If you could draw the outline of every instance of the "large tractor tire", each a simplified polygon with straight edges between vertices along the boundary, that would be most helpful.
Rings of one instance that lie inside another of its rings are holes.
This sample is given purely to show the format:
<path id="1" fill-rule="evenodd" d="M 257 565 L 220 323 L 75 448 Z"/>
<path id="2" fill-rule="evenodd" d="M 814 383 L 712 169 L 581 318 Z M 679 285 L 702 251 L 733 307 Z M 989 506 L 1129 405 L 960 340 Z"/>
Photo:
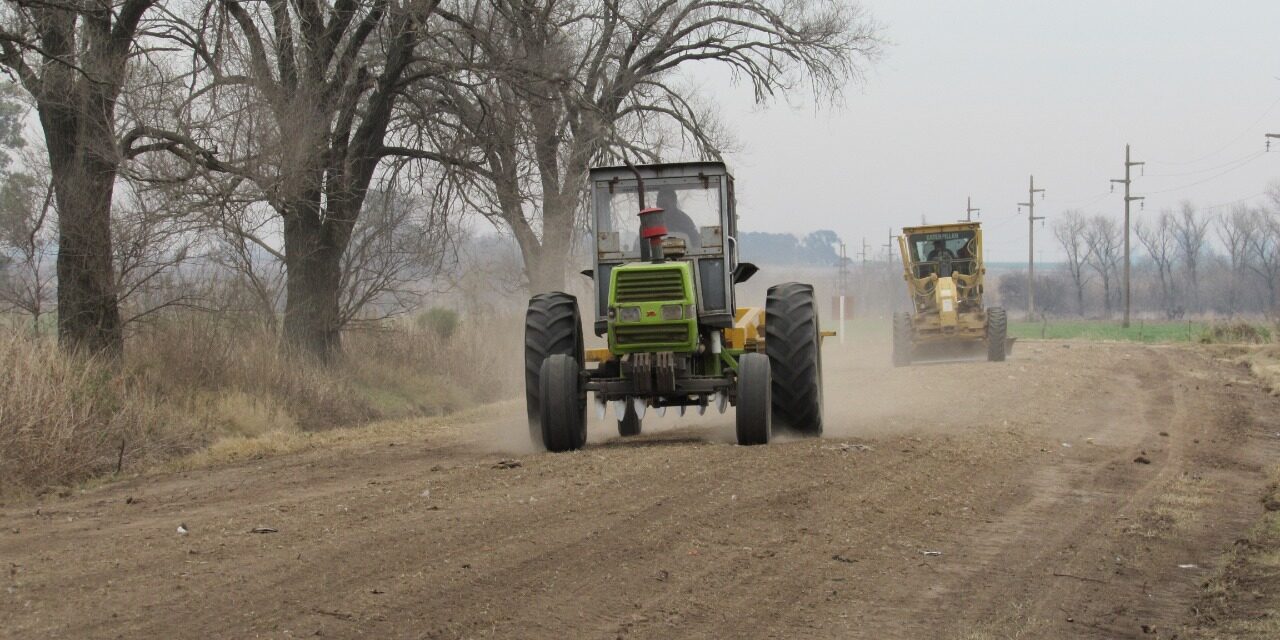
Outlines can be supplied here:
<path id="1" fill-rule="evenodd" d="M 739 358 L 737 376 L 736 432 L 738 445 L 756 445 L 767 444 L 771 438 L 771 387 L 770 360 L 767 355 L 756 353 L 746 353 Z"/>
<path id="2" fill-rule="evenodd" d="M 587 408 L 585 396 L 581 388 L 580 370 L 578 362 L 571 356 L 560 354 L 552 354 L 545 359 L 540 370 L 539 383 L 541 438 L 546 449 L 554 453 L 581 449 L 586 443 Z"/>
<path id="3" fill-rule="evenodd" d="M 580 317 L 576 299 L 571 295 L 559 292 L 534 295 L 528 305 L 525 324 L 525 375 L 528 425 L 531 440 L 535 443 L 542 443 L 540 388 L 540 374 L 542 366 L 547 357 L 557 354 L 571 356 L 579 363 L 584 362 L 584 345 Z"/>
<path id="4" fill-rule="evenodd" d="M 619 416 L 618 423 L 618 431 L 620 436 L 625 437 L 638 436 L 642 430 L 642 420 L 636 410 L 632 401 L 628 400 L 625 404 L 625 408 L 622 416 Z"/>
<path id="5" fill-rule="evenodd" d="M 798 283 L 785 283 L 769 288 L 766 300 L 765 349 L 771 367 L 772 423 L 778 429 L 805 436 L 821 436 L 823 429 L 823 381 L 818 310 L 812 285 Z"/>
<path id="6" fill-rule="evenodd" d="M 895 367 L 909 366 L 912 361 L 913 339 L 913 327 L 910 313 L 904 312 L 898 312 L 893 315 L 893 329 L 892 362 Z"/>
<path id="7" fill-rule="evenodd" d="M 992 307 L 987 310 L 987 322 L 986 335 L 988 355 L 988 360 L 994 362 L 1001 362 L 1006 359 L 1007 339 L 1007 313 L 1002 307 Z"/>

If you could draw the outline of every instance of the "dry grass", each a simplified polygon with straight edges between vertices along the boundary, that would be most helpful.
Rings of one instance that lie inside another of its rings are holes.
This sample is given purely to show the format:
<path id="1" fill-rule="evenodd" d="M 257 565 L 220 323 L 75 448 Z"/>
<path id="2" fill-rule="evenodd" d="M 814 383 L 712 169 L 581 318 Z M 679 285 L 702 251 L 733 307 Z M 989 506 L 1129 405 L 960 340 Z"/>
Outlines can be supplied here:
<path id="1" fill-rule="evenodd" d="M 1222 569 L 1205 583 L 1200 605 L 1196 607 L 1199 622 L 1185 637 L 1203 640 L 1232 638 L 1237 639 L 1270 639 L 1280 637 L 1280 466 L 1271 471 L 1271 479 L 1263 499 L 1267 512 L 1246 538 L 1240 539 L 1228 554 Z"/>
<path id="2" fill-rule="evenodd" d="M 1252 349 L 1242 356 L 1244 362 L 1249 366 L 1251 373 L 1263 383 L 1272 394 L 1280 394 L 1280 345 L 1273 344 Z"/>
<path id="3" fill-rule="evenodd" d="M 347 334 L 343 359 L 327 367 L 304 358 L 286 356 L 272 331 L 190 314 L 144 327 L 128 338 L 125 361 L 116 367 L 61 354 L 50 338 L 34 339 L 16 329 L 0 332 L 0 495 L 23 495 L 119 472 L 137 472 L 164 460 L 183 459 L 186 465 L 294 450 L 316 443 L 315 432 L 418 416 L 440 416 L 513 395 L 519 388 L 519 323 L 515 318 L 464 320 L 447 340 L 428 328 L 418 331 L 410 320 Z"/>
<path id="4" fill-rule="evenodd" d="M 196 440 L 192 423 L 177 413 L 167 410 L 130 381 L 95 360 L 63 356 L 51 341 L 33 341 L 16 334 L 0 334 L 0 453 L 0 493 L 10 494 L 34 491 L 53 485 L 62 485 L 120 469 L 125 465 L 162 458 L 192 448 Z"/>

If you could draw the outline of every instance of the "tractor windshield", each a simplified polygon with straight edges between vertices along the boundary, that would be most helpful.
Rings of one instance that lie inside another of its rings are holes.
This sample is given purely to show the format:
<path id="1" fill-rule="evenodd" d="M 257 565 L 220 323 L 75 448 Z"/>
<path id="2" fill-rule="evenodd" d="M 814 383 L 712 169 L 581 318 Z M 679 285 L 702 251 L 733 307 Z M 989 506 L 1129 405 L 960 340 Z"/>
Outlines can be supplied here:
<path id="1" fill-rule="evenodd" d="M 951 271 L 972 275 L 974 268 L 975 248 L 974 239 L 976 234 L 972 231 L 951 231 L 909 235 L 909 245 L 911 253 L 911 261 L 915 265 L 916 277 L 923 277 L 936 272 L 942 263 L 949 262 Z"/>
<path id="2" fill-rule="evenodd" d="M 721 219 L 720 177 L 699 178 L 652 179 L 645 181 L 645 206 L 664 208 L 664 222 L 669 236 L 683 239 L 689 253 L 720 252 L 721 246 L 703 248 L 703 228 L 714 228 L 713 235 L 718 237 Z M 627 257 L 639 256 L 638 236 L 640 224 L 639 217 L 640 206 L 636 184 L 632 181 L 605 182 L 597 182 L 595 191 L 597 235 L 602 248 L 607 245 Z"/>

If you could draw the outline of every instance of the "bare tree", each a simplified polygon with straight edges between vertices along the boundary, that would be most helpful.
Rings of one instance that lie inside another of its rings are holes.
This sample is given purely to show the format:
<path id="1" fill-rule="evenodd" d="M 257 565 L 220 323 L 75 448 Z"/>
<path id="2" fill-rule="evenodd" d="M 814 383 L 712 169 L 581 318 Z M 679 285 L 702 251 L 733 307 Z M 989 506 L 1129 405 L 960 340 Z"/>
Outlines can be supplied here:
<path id="1" fill-rule="evenodd" d="M 1253 236 L 1257 229 L 1255 215 L 1248 205 L 1240 204 L 1232 208 L 1230 212 L 1217 218 L 1217 230 L 1219 238 L 1226 250 L 1229 261 L 1227 304 L 1231 314 L 1239 311 L 1239 298 L 1243 275 L 1247 268 L 1247 264 L 1250 258 L 1250 247 L 1253 242 Z"/>
<path id="2" fill-rule="evenodd" d="M 57 292 L 59 337 L 63 347 L 118 354 L 123 348 L 122 325 L 115 288 L 110 215 L 119 160 L 115 108 L 145 15 L 156 0 L 119 0 L 109 3 L 50 0 L 39 2 L 6 2 L 0 25 L 0 64 L 12 72 L 35 100 L 46 143 L 58 216 Z"/>
<path id="3" fill-rule="evenodd" d="M 1068 269 L 1076 294 L 1076 308 L 1079 315 L 1083 316 L 1085 312 L 1084 293 L 1090 277 L 1085 271 L 1089 255 L 1089 249 L 1086 240 L 1087 220 L 1080 210 L 1070 210 L 1064 212 L 1054 224 L 1053 231 L 1066 256 Z"/>
<path id="4" fill-rule="evenodd" d="M 449 165 L 464 169 L 457 174 L 466 203 L 512 234 L 520 246 L 530 287 L 534 292 L 564 289 L 566 265 L 584 195 L 583 181 L 590 164 L 626 157 L 654 161 L 671 131 L 699 156 L 716 157 L 724 143 L 713 118 L 678 71 L 699 62 L 719 63 L 751 86 L 758 101 L 793 90 L 806 80 L 820 94 L 833 93 L 879 50 L 875 26 L 854 6 L 825 0 L 674 0 L 655 4 L 633 0 L 569 0 L 558 2 L 523 0 L 475 0 L 464 9 L 441 12 L 455 27 L 441 34 L 439 49 L 467 62 L 458 77 L 420 85 L 422 95 L 415 100 L 417 146 L 449 155 Z"/>
<path id="5" fill-rule="evenodd" d="M 430 289 L 427 281 L 440 272 L 451 257 L 450 216 L 447 194 L 437 192 L 433 198 L 423 197 L 399 185 L 393 178 L 371 192 L 365 203 L 365 211 L 356 226 L 350 245 L 343 258 L 341 320 L 344 325 L 360 320 L 381 320 L 413 308 Z M 439 181 L 438 186 L 443 189 L 447 185 Z"/>
<path id="6" fill-rule="evenodd" d="M 34 172 L 30 173 L 9 174 L 0 188 L 0 254 L 8 258 L 0 285 L 0 300 L 10 309 L 29 315 L 33 332 L 40 333 L 41 317 L 50 311 L 51 297 L 54 292 L 54 274 L 48 265 L 56 251 L 55 240 L 56 213 L 52 205 L 52 192 L 46 175 Z"/>
<path id="7" fill-rule="evenodd" d="M 1136 234 L 1156 268 L 1161 290 L 1161 306 L 1167 318 L 1173 319 L 1179 315 L 1178 305 L 1174 305 L 1175 291 L 1173 271 L 1177 249 L 1177 242 L 1175 238 L 1176 219 L 1171 210 L 1162 210 L 1154 224 L 1139 220 L 1135 228 Z"/>
<path id="8" fill-rule="evenodd" d="M 1206 247 L 1206 239 L 1209 225 L 1211 221 L 1208 217 L 1200 216 L 1192 203 L 1184 200 L 1181 204 L 1180 215 L 1173 220 L 1172 230 L 1179 250 L 1179 257 L 1188 278 L 1186 290 L 1190 290 L 1192 308 L 1197 311 L 1201 310 L 1199 279 L 1199 269 Z"/>
<path id="9" fill-rule="evenodd" d="M 1273 215 L 1261 210 L 1253 210 L 1253 231 L 1248 234 L 1249 238 L 1247 248 L 1248 259 L 1245 264 L 1247 268 L 1258 276 L 1268 293 L 1267 312 L 1277 311 L 1277 295 L 1280 291 L 1280 221 Z"/>
<path id="10" fill-rule="evenodd" d="M 153 151 L 169 151 L 223 181 L 228 191 L 243 189 L 270 206 L 280 216 L 286 279 L 284 331 L 287 344 L 326 359 L 340 350 L 342 261 L 351 241 L 371 183 L 383 159 L 405 152 L 386 143 L 386 138 L 404 83 L 436 72 L 420 63 L 416 52 L 438 0 L 347 0 L 332 4 L 275 1 L 266 3 L 221 0 L 205 4 L 190 18 L 167 16 L 179 40 L 192 51 L 197 62 L 189 80 L 192 90 L 182 106 L 180 125 L 168 130 L 143 125 L 128 133 L 123 146 L 130 157 Z M 416 150 L 413 156 L 431 158 L 430 151 Z"/>
<path id="11" fill-rule="evenodd" d="M 1110 317 L 1113 301 L 1112 286 L 1116 281 L 1119 265 L 1123 257 L 1123 236 L 1118 224 L 1114 220 L 1098 214 L 1090 219 L 1085 234 L 1085 242 L 1089 248 L 1088 262 L 1100 278 L 1103 285 L 1103 307 L 1106 315 Z"/>
<path id="12" fill-rule="evenodd" d="M 171 307 L 199 305 L 201 296 L 199 288 L 186 281 L 181 270 L 197 250 L 199 223 L 185 215 L 183 203 L 174 199 L 168 189 L 157 189 L 128 180 L 124 185 L 125 192 L 113 212 L 113 223 L 116 284 L 125 325 L 146 318 Z"/>

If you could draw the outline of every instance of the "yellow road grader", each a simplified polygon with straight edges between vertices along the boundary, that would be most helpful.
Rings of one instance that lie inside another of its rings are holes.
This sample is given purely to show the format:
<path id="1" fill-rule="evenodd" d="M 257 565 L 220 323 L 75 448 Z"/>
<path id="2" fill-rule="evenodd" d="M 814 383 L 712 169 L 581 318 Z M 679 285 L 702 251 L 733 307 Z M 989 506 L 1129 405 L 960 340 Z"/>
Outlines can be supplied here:
<path id="1" fill-rule="evenodd" d="M 905 366 L 920 358 L 958 356 L 985 348 L 988 361 L 1003 361 L 1012 347 L 1013 340 L 1007 337 L 1007 314 L 1001 307 L 983 307 L 985 268 L 982 257 L 982 231 L 977 221 L 904 228 L 898 237 L 904 270 L 904 276 L 912 302 L 912 311 L 895 313 L 893 320 L 893 365 Z"/>

